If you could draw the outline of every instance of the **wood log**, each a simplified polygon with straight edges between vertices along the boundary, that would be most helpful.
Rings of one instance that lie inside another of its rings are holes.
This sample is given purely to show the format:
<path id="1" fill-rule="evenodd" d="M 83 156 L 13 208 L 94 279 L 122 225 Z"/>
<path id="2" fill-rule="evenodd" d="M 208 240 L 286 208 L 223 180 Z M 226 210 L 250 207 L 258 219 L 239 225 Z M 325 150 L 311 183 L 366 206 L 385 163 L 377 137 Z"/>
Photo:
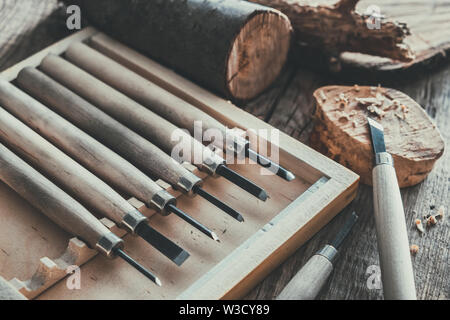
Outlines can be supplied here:
<path id="1" fill-rule="evenodd" d="M 274 9 L 240 0 L 217 1 L 189 0 L 161 1 L 136 0 L 131 2 L 126 0 L 101 0 L 95 1 L 71 0 L 66 3 L 79 5 L 83 14 L 95 25 L 120 40 L 211 89 L 231 99 L 244 100 L 253 98 L 269 86 L 279 74 L 286 60 L 290 45 L 291 27 L 289 20 L 285 15 Z"/>
<path id="2" fill-rule="evenodd" d="M 373 156 L 366 117 L 369 115 L 376 118 L 384 127 L 387 152 L 392 154 L 400 187 L 412 186 L 422 181 L 432 169 L 437 159 L 442 156 L 444 149 L 444 141 L 439 131 L 421 106 L 408 96 L 394 89 L 374 87 L 327 86 L 317 89 L 314 93 L 317 106 L 315 115 L 316 119 L 314 128 L 310 140 L 312 147 L 340 163 L 360 175 L 363 183 L 372 185 L 372 170 Z"/>
<path id="3" fill-rule="evenodd" d="M 414 56 L 408 45 L 403 42 L 409 31 L 405 24 L 399 23 L 380 18 L 380 28 L 369 28 L 367 24 L 374 23 L 369 16 L 355 12 L 355 7 L 359 0 L 324 0 L 320 1 L 314 0 L 250 0 L 250 1 L 269 6 L 279 10 L 287 15 L 291 21 L 295 32 L 295 40 L 301 47 L 310 50 L 316 49 L 323 54 L 338 58 L 340 52 L 357 52 L 380 56 L 402 61 L 410 61 Z"/>

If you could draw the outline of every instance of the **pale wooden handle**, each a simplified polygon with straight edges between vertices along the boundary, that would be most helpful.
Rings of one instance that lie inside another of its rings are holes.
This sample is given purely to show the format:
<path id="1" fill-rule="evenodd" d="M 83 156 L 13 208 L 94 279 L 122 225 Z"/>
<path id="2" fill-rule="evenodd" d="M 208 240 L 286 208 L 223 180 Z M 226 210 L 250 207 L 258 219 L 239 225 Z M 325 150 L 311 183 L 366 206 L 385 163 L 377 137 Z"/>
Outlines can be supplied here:
<path id="1" fill-rule="evenodd" d="M 9 105 L 4 105 L 11 113 L 57 146 L 103 180 L 117 187 L 122 191 L 148 204 L 156 193 L 162 190 L 160 186 L 123 158 L 72 124 L 37 101 L 29 98 L 23 92 L 14 90 L 10 93 L 15 95 L 16 99 L 12 109 Z M 17 83 L 35 97 L 41 98 L 48 94 L 46 88 L 52 80 L 41 72 L 33 68 L 25 68 L 18 74 Z"/>
<path id="2" fill-rule="evenodd" d="M 55 55 L 48 55 L 41 63 L 40 68 L 47 74 L 57 81 L 85 99 L 89 101 L 106 113 L 152 142 L 168 154 L 177 148 L 183 147 L 183 150 L 191 150 L 191 152 L 183 152 L 181 156 L 181 160 L 188 162 L 194 163 L 201 166 L 203 156 L 213 157 L 213 153 L 200 142 L 194 139 L 187 133 L 165 119 L 118 91 L 79 68 L 60 57 Z M 45 91 L 39 88 L 35 83 L 37 79 L 21 79 L 20 73 L 18 79 L 19 83 L 25 82 L 24 85 L 35 94 L 39 96 L 46 95 Z M 176 137 L 181 138 L 181 142 L 175 139 L 172 139 Z"/>
<path id="3" fill-rule="evenodd" d="M 45 104 L 54 111 L 62 116 L 78 127 L 116 152 L 143 171 L 166 181 L 174 186 L 178 186 L 181 179 L 188 181 L 192 184 L 199 183 L 200 179 L 179 164 L 163 151 L 98 108 L 57 82 L 52 79 L 46 82 L 44 87 L 46 94 L 41 94 L 40 97 Z"/>
<path id="4" fill-rule="evenodd" d="M 65 54 L 66 58 L 101 80 L 127 95 L 179 127 L 188 129 L 193 135 L 194 131 L 194 123 L 197 121 L 202 121 L 202 132 L 208 129 L 217 129 L 222 133 L 224 140 L 226 127 L 212 117 L 188 103 L 123 66 L 95 50 L 82 43 L 75 43 L 68 48 Z"/>
<path id="5" fill-rule="evenodd" d="M 124 216 L 129 213 L 137 211 L 133 206 L 109 186 L 104 182 L 35 132 L 5 110 L 0 107 L 0 138 L 16 153 L 23 157 L 66 191 L 85 205 L 95 209 L 100 213 L 117 223 L 121 223 Z M 10 92 L 20 89 L 12 87 L 10 83 L 0 80 L 0 104 L 8 105 L 13 108 L 16 102 L 15 95 Z M 67 105 L 67 109 L 72 109 Z"/>
<path id="6" fill-rule="evenodd" d="M 105 226 L 80 204 L 37 171 L 17 156 L 2 144 L 0 144 L 0 179 L 59 226 L 72 234 L 81 238 L 92 247 L 96 245 L 98 240 L 110 231 Z"/>
<path id="7" fill-rule="evenodd" d="M 279 300 L 314 300 L 327 280 L 333 269 L 333 265 L 328 259 L 321 255 L 316 254 L 308 260 L 308 261 L 301 269 L 291 280 L 276 299 Z"/>
<path id="8" fill-rule="evenodd" d="M 27 300 L 25 296 L 24 296 L 20 293 L 8 282 L 2 277 L 0 275 L 0 301 L 3 300 Z"/>
<path id="9" fill-rule="evenodd" d="M 404 211 L 401 196 L 394 167 L 389 164 L 379 164 L 373 170 L 373 186 L 375 217 L 378 247 L 380 260 L 384 295 L 386 299 L 416 299 L 416 295 L 413 271 L 410 254 Z"/>

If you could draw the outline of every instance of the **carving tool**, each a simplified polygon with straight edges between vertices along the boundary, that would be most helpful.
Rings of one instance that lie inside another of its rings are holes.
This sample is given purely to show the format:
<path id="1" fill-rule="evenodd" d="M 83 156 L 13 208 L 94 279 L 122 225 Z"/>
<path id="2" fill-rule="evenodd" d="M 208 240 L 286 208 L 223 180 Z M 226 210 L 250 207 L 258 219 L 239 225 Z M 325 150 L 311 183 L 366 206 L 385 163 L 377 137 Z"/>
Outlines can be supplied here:
<path id="1" fill-rule="evenodd" d="M 358 217 L 353 211 L 339 232 L 331 243 L 326 245 L 307 261 L 307 262 L 290 281 L 276 299 L 279 300 L 314 300 L 318 294 L 330 275 L 333 269 L 333 264 L 335 261 L 340 247 L 343 242 L 350 232 Z"/>
<path id="2" fill-rule="evenodd" d="M 47 77 L 47 83 L 40 82 L 41 87 L 45 85 L 45 90 L 38 89 L 32 85 L 28 86 L 28 82 L 22 81 L 21 85 L 44 103 L 48 107 L 94 138 L 98 140 L 145 172 L 164 180 L 181 190 L 189 194 L 194 194 L 194 186 L 200 187 L 202 180 L 178 163 L 168 155 L 147 140 L 135 133 L 88 102 L 55 81 Z M 219 237 L 212 231 L 186 215 L 178 215 L 188 222 L 193 224 L 204 234 L 217 241 Z M 175 215 L 177 213 L 173 206 Z"/>
<path id="3" fill-rule="evenodd" d="M 50 141 L 104 181 L 116 187 L 127 194 L 131 195 L 144 202 L 147 206 L 155 209 L 163 216 L 174 213 L 195 227 L 200 228 L 201 224 L 176 207 L 176 198 L 164 190 L 156 183 L 129 162 L 45 106 L 10 84 L 10 88 L 3 99 L 8 101 L 4 105 L 11 113 Z M 45 94 L 45 79 L 52 80 L 34 68 L 24 68 L 19 74 L 17 80 L 18 84 L 32 82 L 42 94 Z M 42 81 L 34 80 L 34 74 L 43 76 Z M 186 251 L 183 259 L 189 257 Z M 144 229 L 139 231 L 143 233 Z M 5 82 L 4 86 L 8 86 Z"/>
<path id="4" fill-rule="evenodd" d="M 171 150 L 179 143 L 172 139 L 172 135 L 178 128 L 169 122 L 110 87 L 73 65 L 58 56 L 50 55 L 43 60 L 42 65 L 43 70 L 58 70 L 54 72 L 48 71 L 51 75 L 62 71 L 69 74 L 69 82 L 64 80 L 63 84 L 70 89 L 76 86 L 75 92 L 85 98 L 104 111 L 119 120 L 129 127 L 142 129 L 136 131 L 140 133 L 145 132 L 144 137 L 152 140 L 160 148 L 166 147 L 164 151 L 170 154 Z M 218 167 L 224 164 L 225 160 L 213 152 L 182 130 L 177 130 L 181 137 L 186 143 L 182 143 L 190 152 L 183 152 L 182 160 L 189 161 L 200 158 L 199 167 L 209 173 L 214 173 Z M 43 87 L 53 86 L 54 81 L 40 71 L 30 68 L 26 68 L 18 75 L 18 84 L 36 96 L 46 95 Z M 238 221 L 243 221 L 242 214 L 220 201 L 213 203 Z"/>
<path id="5" fill-rule="evenodd" d="M 147 218 L 143 215 L 109 186 L 75 161 L 39 135 L 5 110 L 0 107 L 0 139 L 18 154 L 29 161 L 31 165 L 39 169 L 47 176 L 52 179 L 67 192 L 88 207 L 107 217 L 132 234 L 138 235 L 175 263 L 180 263 L 187 258 L 187 252 L 149 226 Z M 0 80 L 0 103 L 9 105 L 12 101 L 9 93 L 11 89 L 8 82 Z"/>
<path id="6" fill-rule="evenodd" d="M 252 160 L 256 160 L 258 164 L 268 168 L 279 176 L 289 181 L 295 178 L 294 174 L 267 158 L 250 149 L 250 145 L 249 141 L 234 134 L 218 121 L 204 112 L 144 78 L 88 46 L 82 43 L 74 43 L 68 49 L 65 54 L 66 58 L 86 71 L 150 109 L 179 127 L 188 129 L 195 136 L 194 131 L 197 126 L 196 122 L 201 121 L 201 129 L 202 134 L 210 130 L 215 130 L 221 133 L 222 139 L 216 141 L 218 148 L 231 147 L 238 153 L 244 151 L 246 157 L 253 157 Z"/>
<path id="7" fill-rule="evenodd" d="M 161 286 L 161 281 L 153 274 L 126 254 L 123 250 L 123 240 L 109 230 L 83 206 L 8 149 L 4 145 L 0 144 L 0 179 L 50 219 L 62 228 L 86 242 L 88 246 L 98 251 L 109 258 L 114 258 L 118 256 L 122 258 L 159 286 Z"/>
<path id="8" fill-rule="evenodd" d="M 374 208 L 381 273 L 384 295 L 386 299 L 412 300 L 416 300 L 416 294 L 413 271 L 410 254 L 407 230 L 406 226 L 404 210 L 392 156 L 386 150 L 384 135 L 384 130 L 381 124 L 371 118 L 367 118 L 368 122 L 372 145 L 375 156 L 375 165 L 372 172 L 373 184 Z"/>
<path id="9" fill-rule="evenodd" d="M 42 62 L 40 68 L 49 75 L 59 82 L 111 116 L 137 132 L 170 155 L 178 147 L 180 139 L 182 142 L 183 152 L 180 160 L 192 163 L 209 174 L 222 176 L 253 195 L 264 201 L 268 198 L 264 190 L 249 180 L 227 167 L 224 159 L 205 146 L 183 130 L 116 90 L 60 57 L 53 55 L 49 55 Z M 243 216 L 239 217 L 234 210 L 231 215 L 241 220 Z M 174 140 L 174 133 L 179 137 Z M 228 214 L 231 210 L 225 210 Z"/>

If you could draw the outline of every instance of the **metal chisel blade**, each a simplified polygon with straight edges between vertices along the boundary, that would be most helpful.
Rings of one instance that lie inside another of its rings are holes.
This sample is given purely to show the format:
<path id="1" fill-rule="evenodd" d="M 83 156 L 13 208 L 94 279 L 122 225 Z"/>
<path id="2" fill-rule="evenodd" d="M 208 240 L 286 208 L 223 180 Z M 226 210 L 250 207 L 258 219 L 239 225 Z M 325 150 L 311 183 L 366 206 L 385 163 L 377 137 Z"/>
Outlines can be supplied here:
<path id="1" fill-rule="evenodd" d="M 179 266 L 190 256 L 189 253 L 161 234 L 146 223 L 141 223 L 136 229 L 136 233 L 154 247 L 160 252 L 171 260 L 177 265 Z"/>
<path id="2" fill-rule="evenodd" d="M 377 154 L 382 152 L 386 152 L 385 142 L 384 137 L 384 130 L 382 125 L 378 122 L 368 117 L 369 118 L 367 118 L 370 130 L 369 129 L 372 141 L 372 145 L 374 153 Z"/>

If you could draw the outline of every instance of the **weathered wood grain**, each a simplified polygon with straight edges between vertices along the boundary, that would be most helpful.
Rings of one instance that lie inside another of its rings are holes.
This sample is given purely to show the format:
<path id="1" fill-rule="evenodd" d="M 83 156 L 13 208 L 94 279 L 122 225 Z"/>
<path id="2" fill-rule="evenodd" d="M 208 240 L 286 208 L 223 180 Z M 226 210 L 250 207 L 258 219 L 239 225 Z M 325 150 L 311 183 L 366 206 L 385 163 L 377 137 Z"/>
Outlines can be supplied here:
<path id="1" fill-rule="evenodd" d="M 447 150 L 425 181 L 418 185 L 402 190 L 402 197 L 405 210 L 410 243 L 419 244 L 420 250 L 413 259 L 418 299 L 449 299 L 450 285 L 448 281 L 450 276 L 448 239 L 450 238 L 448 215 L 445 221 L 428 230 L 423 237 L 414 228 L 414 219 L 431 212 L 430 205 L 450 207 L 450 156 Z M 354 207 L 360 217 L 351 234 L 341 249 L 341 255 L 329 280 L 319 296 L 320 299 L 382 299 L 382 290 L 368 289 L 366 269 L 372 265 L 379 265 L 373 214 L 372 187 L 361 186 L 357 197 L 354 201 Z M 273 87 L 256 100 L 248 104 L 243 108 L 303 141 L 307 141 L 313 105 L 312 91 L 324 84 L 339 84 L 332 79 L 307 71 L 289 65 Z M 42 8 L 56 7 L 56 0 L 35 1 L 31 0 L 2 0 L 0 4 L 0 71 L 64 36 L 69 31 L 58 27 L 60 21 L 52 16 L 48 16 Z M 450 143 L 450 132 L 444 130 L 450 126 L 450 65 L 428 74 L 424 74 L 406 83 L 383 83 L 381 85 L 393 87 L 406 93 L 422 105 L 441 131 L 445 142 Z M 247 296 L 248 299 L 271 299 L 277 296 L 293 276 L 310 257 L 336 233 L 344 221 L 344 217 L 339 215 L 325 227 L 283 264 L 269 275 L 266 279 Z M 54 30 L 51 32 L 32 31 L 38 23 L 40 30 Z M 24 14 L 28 6 L 30 14 Z"/>
<path id="2" fill-rule="evenodd" d="M 446 208 L 450 207 L 449 154 L 447 150 L 428 177 L 417 186 L 402 189 L 402 199 L 405 210 L 408 233 L 410 243 L 419 245 L 420 249 L 413 261 L 418 299 L 449 299 L 449 288 L 448 279 L 450 271 L 448 240 L 449 236 L 449 223 L 447 218 L 435 227 L 428 230 L 422 237 L 415 228 L 414 220 L 434 211 L 441 205 Z M 320 299 L 382 299 L 382 290 L 367 288 L 367 281 L 370 275 L 365 273 L 371 265 L 379 265 L 373 213 L 372 187 L 361 186 L 357 197 L 354 201 L 355 209 L 360 217 L 349 238 L 341 250 L 341 256 L 329 281 L 319 296 Z M 442 69 L 408 82 L 400 83 L 393 82 L 384 84 L 405 92 L 422 105 L 441 131 L 445 142 L 450 143 L 450 133 L 444 129 L 450 125 L 450 111 L 447 107 L 450 101 L 450 65 Z M 343 217 L 338 216 L 320 232 L 248 295 L 247 299 L 271 299 L 277 296 L 293 276 L 320 247 L 326 243 L 338 229 L 339 224 L 343 222 Z M 311 112 L 313 102 L 306 99 L 298 99 L 295 104 L 281 103 L 290 96 L 300 96 L 319 87 L 321 82 L 326 83 L 333 80 L 314 74 L 308 82 L 306 78 L 302 85 L 295 84 L 295 78 L 290 85 L 294 93 L 285 92 L 269 120 L 272 124 L 285 131 L 288 123 Z M 306 70 L 298 69 L 297 74 L 309 74 Z M 298 123 L 300 131 L 305 128 L 304 124 Z M 300 115 L 291 113 L 294 107 Z M 430 207 L 435 205 L 436 209 L 431 211 Z M 264 95 L 270 96 L 273 92 L 268 92 Z M 317 80 L 316 86 L 310 83 Z M 313 85 L 313 89 L 307 87 Z"/>

